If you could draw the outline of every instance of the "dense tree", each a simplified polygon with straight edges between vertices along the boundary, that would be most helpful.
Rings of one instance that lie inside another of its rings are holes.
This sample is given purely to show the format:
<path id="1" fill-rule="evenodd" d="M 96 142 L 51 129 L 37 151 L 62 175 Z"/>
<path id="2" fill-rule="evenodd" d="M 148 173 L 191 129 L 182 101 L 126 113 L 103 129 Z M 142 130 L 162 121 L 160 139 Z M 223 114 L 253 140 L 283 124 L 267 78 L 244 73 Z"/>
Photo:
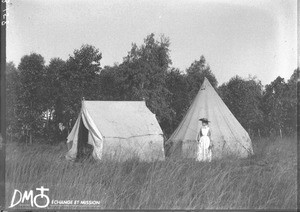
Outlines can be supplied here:
<path id="1" fill-rule="evenodd" d="M 101 97 L 99 97 L 103 100 L 120 101 L 121 101 L 125 99 L 126 93 L 125 95 L 124 84 L 124 79 L 121 74 L 122 74 L 119 65 L 115 64 L 115 65 L 111 67 L 109 66 L 105 66 L 101 71 L 98 83 L 99 83 L 101 92 Z"/>
<path id="2" fill-rule="evenodd" d="M 13 62 L 8 62 L 10 63 L 6 63 L 6 123 L 10 133 L 18 131 L 17 126 L 18 122 L 17 115 L 17 109 L 18 109 L 17 105 L 19 104 L 18 97 L 19 90 L 20 84 L 19 74 L 18 71 Z"/>
<path id="3" fill-rule="evenodd" d="M 284 79 L 278 76 L 276 79 L 266 86 L 263 99 L 263 108 L 265 116 L 265 123 L 267 127 L 268 125 L 268 130 L 275 130 L 277 135 L 281 133 L 286 135 L 290 135 L 291 133 L 296 131 L 296 118 L 295 114 L 297 113 L 297 97 L 296 93 L 297 81 L 297 74 L 299 77 L 299 69 L 300 68 L 296 69 L 291 77 L 286 84 Z"/>
<path id="4" fill-rule="evenodd" d="M 63 100 L 66 95 L 64 92 L 64 86 L 66 83 L 63 78 L 65 69 L 65 61 L 59 58 L 51 58 L 49 65 L 45 69 L 44 86 L 45 90 L 44 95 L 46 98 L 47 107 L 45 109 L 44 113 L 47 120 L 46 126 L 44 130 L 44 133 L 49 139 L 57 141 L 61 139 L 57 137 L 60 131 L 58 127 L 59 123 L 63 123 L 67 126 L 68 120 L 65 120 L 64 113 L 64 104 Z"/>
<path id="5" fill-rule="evenodd" d="M 18 95 L 19 102 L 17 115 L 22 124 L 22 126 L 25 132 L 28 132 L 31 143 L 32 136 L 40 134 L 43 126 L 43 119 L 42 114 L 45 109 L 45 97 L 43 94 L 43 80 L 45 68 L 45 63 L 44 59 L 40 54 L 33 53 L 22 57 L 21 61 L 18 67 L 20 74 L 20 87 Z"/>
<path id="6" fill-rule="evenodd" d="M 119 77 L 121 80 L 120 87 L 123 91 L 123 95 L 122 99 L 127 100 L 141 100 L 145 99 L 147 105 L 151 111 L 157 115 L 158 120 L 162 126 L 170 124 L 174 111 L 169 107 L 167 99 L 170 98 L 170 93 L 165 85 L 167 71 L 171 62 L 169 55 L 169 47 L 170 43 L 168 38 L 161 36 L 159 41 L 154 39 L 154 34 L 152 33 L 145 39 L 143 44 L 139 47 L 135 44 L 132 45 L 131 51 L 129 51 L 123 62 L 119 67 L 121 71 Z"/>
<path id="7" fill-rule="evenodd" d="M 9 83 L 7 87 L 8 97 L 8 103 L 17 107 L 11 107 L 8 112 L 9 123 L 13 123 L 13 117 L 17 117 L 18 123 L 12 124 L 23 134 L 28 134 L 31 140 L 33 135 L 41 135 L 48 139 L 57 140 L 57 134 L 59 134 L 58 125 L 61 122 L 68 127 L 70 120 L 74 122 L 80 109 L 82 96 L 88 99 L 98 99 L 100 95 L 99 73 L 100 75 L 100 60 L 102 56 L 98 49 L 89 45 L 83 45 L 79 50 L 75 50 L 73 55 L 65 62 L 58 58 L 51 59 L 49 65 L 45 67 L 45 61 L 41 55 L 34 53 L 27 55 L 22 58 L 17 70 L 15 70 L 12 64 L 8 64 L 8 73 L 7 78 Z"/>
<path id="8" fill-rule="evenodd" d="M 62 87 L 64 92 L 63 99 L 64 109 L 63 109 L 66 120 L 72 119 L 74 122 L 79 111 L 81 107 L 81 101 L 83 97 L 87 100 L 92 100 L 97 99 L 100 95 L 100 87 L 98 83 L 98 78 L 100 74 L 101 69 L 100 62 L 102 55 L 94 46 L 88 45 L 82 45 L 80 49 L 74 51 L 74 55 L 70 56 L 65 65 L 63 72 L 63 76 L 60 78 L 63 83 Z"/>
<path id="9" fill-rule="evenodd" d="M 169 104 L 172 109 L 174 110 L 175 114 L 174 118 L 172 119 L 171 126 L 169 126 L 167 130 L 164 130 L 168 133 L 167 136 L 168 136 L 173 132 L 182 120 L 189 106 L 188 85 L 185 74 L 181 73 L 179 69 L 172 68 L 167 74 L 166 79 L 166 83 L 167 89 L 172 93 Z"/>
<path id="10" fill-rule="evenodd" d="M 300 90 L 299 85 L 300 73 L 300 69 L 298 68 L 294 70 L 294 71 L 287 83 L 288 87 L 288 91 L 287 92 L 286 97 L 288 100 L 287 107 L 287 116 L 284 125 L 286 129 L 286 134 L 290 134 L 297 131 L 297 116 L 294 114 L 297 114 L 297 98 L 299 101 L 299 94 Z"/>
<path id="11" fill-rule="evenodd" d="M 187 75 L 188 91 L 190 104 L 197 94 L 203 82 L 205 77 L 209 80 L 212 85 L 212 86 L 216 88 L 218 83 L 215 77 L 206 61 L 205 57 L 202 55 L 199 60 L 195 60 L 191 65 L 186 71 Z"/>
<path id="12" fill-rule="evenodd" d="M 261 82 L 254 78 L 244 79 L 238 76 L 234 76 L 236 77 L 231 78 L 228 83 L 222 84 L 218 89 L 219 92 L 223 100 L 227 106 L 242 125 L 251 135 L 253 131 L 257 136 L 263 129 L 263 113 L 261 109 L 262 87 Z"/>
<path id="13" fill-rule="evenodd" d="M 102 56 L 98 49 L 90 45 L 83 45 L 78 49 L 74 50 L 73 54 L 65 61 L 58 58 L 52 58 L 46 67 L 44 59 L 41 55 L 34 53 L 23 56 L 17 69 L 13 63 L 6 63 L 7 97 L 7 123 L 11 132 L 21 132 L 31 138 L 35 135 L 43 137 L 52 141 L 58 141 L 62 138 L 56 137 L 61 133 L 58 127 L 60 122 L 70 130 L 76 119 L 81 106 L 81 101 L 83 97 L 87 100 L 102 100 L 125 101 L 145 100 L 147 106 L 156 116 L 167 138 L 182 120 L 188 108 L 198 92 L 206 76 L 212 85 L 217 88 L 218 83 L 203 55 L 183 72 L 176 68 L 171 68 L 172 63 L 169 53 L 170 40 L 163 35 L 156 39 L 153 33 L 145 38 L 143 43 L 139 46 L 133 42 L 130 50 L 121 63 L 101 68 L 100 63 Z M 286 83 L 282 77 L 277 78 L 263 89 L 261 82 L 252 76 L 246 79 L 236 76 L 216 89 L 228 107 L 243 126 L 255 134 L 267 135 L 271 129 L 278 131 L 282 130 L 283 134 L 289 135 L 296 130 L 297 93 L 300 71 L 298 67 Z"/>
<path id="14" fill-rule="evenodd" d="M 285 118 L 287 112 L 285 107 L 284 109 L 284 106 L 283 99 L 285 91 L 287 88 L 287 86 L 283 78 L 279 77 L 278 77 L 272 82 L 266 86 L 266 89 L 264 95 L 264 101 L 263 101 L 265 117 L 265 122 L 269 127 L 270 129 L 274 129 L 279 132 L 283 127 L 284 118 Z"/>
<path id="15" fill-rule="evenodd" d="M 64 93 L 63 94 L 64 85 L 65 83 L 63 79 L 63 75 L 65 70 L 65 61 L 59 58 L 52 58 L 49 64 L 46 68 L 46 72 L 45 85 L 47 88 L 47 92 L 45 92 L 46 97 L 47 95 L 48 103 L 48 107 L 47 107 L 50 111 L 50 117 L 53 117 L 54 121 L 58 123 L 58 122 L 62 122 L 63 106 L 62 107 L 63 102 L 62 101 Z"/>

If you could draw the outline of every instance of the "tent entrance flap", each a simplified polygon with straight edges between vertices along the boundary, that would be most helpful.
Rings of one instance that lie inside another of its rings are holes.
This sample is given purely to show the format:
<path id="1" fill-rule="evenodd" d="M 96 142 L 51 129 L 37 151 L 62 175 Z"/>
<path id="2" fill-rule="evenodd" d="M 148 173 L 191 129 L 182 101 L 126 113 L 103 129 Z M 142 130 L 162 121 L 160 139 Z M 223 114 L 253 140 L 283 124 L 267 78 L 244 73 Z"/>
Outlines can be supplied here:
<path id="1" fill-rule="evenodd" d="M 85 151 L 89 148 L 88 139 L 88 135 L 89 131 L 88 130 L 85 126 L 82 119 L 80 119 L 80 122 L 78 136 L 77 153 L 77 158 L 79 158 L 85 155 L 86 155 L 87 151 Z"/>

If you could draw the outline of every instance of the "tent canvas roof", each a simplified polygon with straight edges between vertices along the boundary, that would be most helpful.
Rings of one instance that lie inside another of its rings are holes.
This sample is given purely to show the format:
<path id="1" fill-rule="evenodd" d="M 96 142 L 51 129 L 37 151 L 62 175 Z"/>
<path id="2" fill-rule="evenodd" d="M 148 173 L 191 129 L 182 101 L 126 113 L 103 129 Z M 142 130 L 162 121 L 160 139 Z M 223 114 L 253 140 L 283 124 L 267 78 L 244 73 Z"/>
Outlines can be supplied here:
<path id="1" fill-rule="evenodd" d="M 103 137 L 128 138 L 135 136 L 139 136 L 163 134 L 154 114 L 147 108 L 144 101 L 83 101 L 83 106 L 88 112 Z"/>
<path id="2" fill-rule="evenodd" d="M 167 143 L 174 142 L 175 144 L 182 141 L 183 143 L 191 141 L 196 141 L 196 139 L 202 123 L 199 119 L 202 118 L 206 118 L 210 121 L 209 126 L 212 132 L 211 137 L 216 149 L 216 154 L 221 154 L 225 145 L 227 150 L 234 152 L 237 152 L 243 156 L 253 152 L 250 138 L 247 132 L 238 121 L 227 107 L 213 87 L 205 77 L 205 79 L 197 95 L 191 105 L 187 113 L 177 128 L 168 140 Z"/>

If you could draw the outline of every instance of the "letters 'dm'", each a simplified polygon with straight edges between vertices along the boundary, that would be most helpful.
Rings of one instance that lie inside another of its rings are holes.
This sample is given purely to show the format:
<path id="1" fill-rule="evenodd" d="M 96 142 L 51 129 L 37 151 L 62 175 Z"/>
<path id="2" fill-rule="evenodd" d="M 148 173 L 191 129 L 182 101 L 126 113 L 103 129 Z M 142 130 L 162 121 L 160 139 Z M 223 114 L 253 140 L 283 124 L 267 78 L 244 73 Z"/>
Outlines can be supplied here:
<path id="1" fill-rule="evenodd" d="M 30 203 L 31 207 L 45 208 L 49 205 L 50 201 L 49 197 L 45 194 L 44 193 L 45 191 L 49 191 L 49 189 L 42 186 L 41 188 L 36 188 L 36 190 L 42 192 L 39 194 L 34 196 L 33 191 L 34 190 L 30 190 L 29 192 L 25 190 L 23 195 L 21 194 L 23 193 L 16 189 L 15 188 L 13 195 L 9 208 L 15 207 L 17 205 L 21 203 L 23 203 L 30 200 Z M 45 198 L 46 199 L 46 203 L 43 205 L 39 205 L 37 202 L 37 198 L 41 198 L 41 199 Z"/>

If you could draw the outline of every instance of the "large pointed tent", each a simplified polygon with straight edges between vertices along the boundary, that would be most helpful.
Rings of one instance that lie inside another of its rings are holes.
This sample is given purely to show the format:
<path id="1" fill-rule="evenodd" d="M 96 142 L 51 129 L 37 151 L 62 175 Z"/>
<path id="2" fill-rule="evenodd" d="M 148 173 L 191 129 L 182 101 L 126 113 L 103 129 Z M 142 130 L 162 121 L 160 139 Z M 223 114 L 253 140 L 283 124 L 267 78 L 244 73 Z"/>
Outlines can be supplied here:
<path id="1" fill-rule="evenodd" d="M 132 157 L 137 157 L 142 160 L 147 161 L 164 159 L 163 134 L 155 116 L 146 106 L 145 101 L 84 101 L 83 99 L 81 110 L 77 120 L 72 130 L 68 136 L 67 141 L 70 148 L 66 155 L 66 159 L 74 160 L 85 142 L 86 143 L 90 144 L 93 148 L 92 154 L 95 159 L 100 159 L 109 158 L 117 160 L 125 160 Z"/>
<path id="2" fill-rule="evenodd" d="M 177 128 L 166 143 L 170 147 L 170 154 L 177 155 L 179 154 L 185 157 L 192 158 L 196 158 L 197 148 L 197 144 L 196 139 L 202 123 L 198 120 L 201 118 L 206 118 L 210 121 L 209 126 L 212 133 L 211 138 L 214 144 L 213 153 L 213 158 L 220 158 L 229 155 L 235 155 L 239 157 L 246 157 L 253 154 L 252 142 L 247 132 L 238 121 L 231 112 L 222 100 L 213 87 L 206 77 L 197 95 L 193 101 L 187 113 Z"/>

